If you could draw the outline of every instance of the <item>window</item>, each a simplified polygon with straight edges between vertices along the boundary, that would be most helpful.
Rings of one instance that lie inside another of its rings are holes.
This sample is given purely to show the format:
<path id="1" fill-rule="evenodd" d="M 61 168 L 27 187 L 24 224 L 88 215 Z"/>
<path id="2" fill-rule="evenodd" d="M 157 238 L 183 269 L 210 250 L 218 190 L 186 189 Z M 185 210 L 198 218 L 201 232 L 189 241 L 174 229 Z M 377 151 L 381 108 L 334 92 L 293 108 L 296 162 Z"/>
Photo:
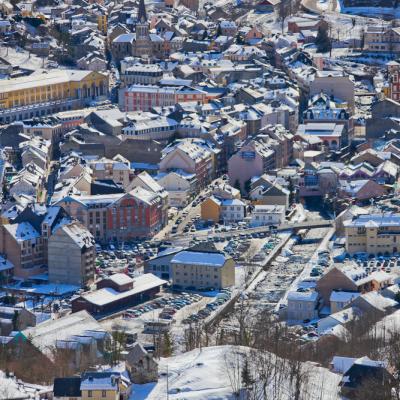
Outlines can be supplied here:
<path id="1" fill-rule="evenodd" d="M 88 393 L 88 397 L 93 397 L 93 395 L 92 390 L 89 390 Z"/>
<path id="2" fill-rule="evenodd" d="M 107 395 L 106 390 L 102 390 L 102 397 L 107 397 Z"/>

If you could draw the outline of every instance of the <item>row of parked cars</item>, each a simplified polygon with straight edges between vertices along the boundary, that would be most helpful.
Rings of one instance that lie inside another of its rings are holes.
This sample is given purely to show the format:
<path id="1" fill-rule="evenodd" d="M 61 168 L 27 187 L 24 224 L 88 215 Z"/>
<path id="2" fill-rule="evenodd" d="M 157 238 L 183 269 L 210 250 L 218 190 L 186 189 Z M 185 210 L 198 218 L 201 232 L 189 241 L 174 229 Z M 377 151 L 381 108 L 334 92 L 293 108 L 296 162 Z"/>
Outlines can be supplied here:
<path id="1" fill-rule="evenodd" d="M 200 301 L 202 297 L 197 294 L 190 294 L 183 292 L 179 296 L 168 299 L 158 317 L 161 319 L 173 320 L 173 316 L 176 312 L 184 307 L 194 303 Z"/>
<path id="2" fill-rule="evenodd" d="M 203 308 L 196 313 L 193 314 L 181 321 L 185 324 L 195 323 L 206 318 L 211 315 L 211 313 L 231 298 L 231 289 L 227 288 L 226 289 L 222 289 L 213 302 L 209 303 Z"/>

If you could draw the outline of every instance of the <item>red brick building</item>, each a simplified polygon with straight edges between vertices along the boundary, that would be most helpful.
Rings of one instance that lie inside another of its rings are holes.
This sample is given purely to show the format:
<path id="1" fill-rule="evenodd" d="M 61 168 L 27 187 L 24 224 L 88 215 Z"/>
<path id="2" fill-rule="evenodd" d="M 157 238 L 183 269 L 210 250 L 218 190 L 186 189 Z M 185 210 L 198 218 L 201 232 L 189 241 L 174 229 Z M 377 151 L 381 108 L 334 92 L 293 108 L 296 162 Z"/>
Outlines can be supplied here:
<path id="1" fill-rule="evenodd" d="M 124 107 L 125 111 L 149 111 L 154 107 L 163 107 L 172 106 L 179 103 L 192 102 L 199 102 L 202 104 L 207 102 L 207 93 L 201 90 L 187 86 L 166 86 L 144 85 L 138 85 L 131 85 L 125 92 L 124 97 Z"/>
<path id="2" fill-rule="evenodd" d="M 112 241 L 126 241 L 138 238 L 151 237 L 161 229 L 167 219 L 163 213 L 167 212 L 163 204 L 163 198 L 158 194 L 139 187 L 137 187 L 128 193 L 105 195 L 83 196 L 67 196 L 57 203 L 65 209 L 68 214 L 82 222 L 92 234 L 96 240 L 105 243 Z"/>

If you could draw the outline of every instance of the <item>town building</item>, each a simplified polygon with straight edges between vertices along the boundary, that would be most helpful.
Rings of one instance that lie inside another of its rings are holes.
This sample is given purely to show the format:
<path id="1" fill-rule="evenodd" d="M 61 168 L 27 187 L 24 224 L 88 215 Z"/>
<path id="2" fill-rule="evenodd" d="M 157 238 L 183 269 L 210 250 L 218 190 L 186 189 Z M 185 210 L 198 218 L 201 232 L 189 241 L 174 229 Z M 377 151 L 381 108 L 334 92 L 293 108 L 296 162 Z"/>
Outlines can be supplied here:
<path id="1" fill-rule="evenodd" d="M 80 108 L 88 104 L 92 101 L 101 100 L 105 100 L 108 95 L 108 76 L 99 72 L 89 71 L 55 69 L 26 77 L 14 78 L 0 81 L 0 123 L 7 123 L 17 120 L 28 119 L 62 111 Z"/>
<path id="2" fill-rule="evenodd" d="M 400 246 L 400 236 L 399 232 L 400 220 L 400 214 L 383 214 L 369 214 L 356 216 L 352 219 L 343 222 L 345 232 L 346 244 L 346 250 L 349 254 L 364 253 L 376 255 L 388 255 L 399 252 Z"/>
<path id="3" fill-rule="evenodd" d="M 62 225 L 54 230 L 48 241 L 48 266 L 49 282 L 75 285 L 82 287 L 91 283 L 94 281 L 95 267 L 95 258 L 96 254 L 94 238 L 86 228 L 81 225 L 77 220 L 68 224 Z"/>
<path id="4" fill-rule="evenodd" d="M 123 273 L 112 275 L 97 284 L 97 290 L 85 293 L 78 297 L 72 300 L 72 312 L 75 313 L 84 310 L 93 315 L 105 315 L 117 312 L 142 303 L 152 299 L 159 293 L 161 289 L 167 282 L 150 273 L 141 275 L 133 279 Z"/>
<path id="5" fill-rule="evenodd" d="M 194 288 L 194 290 L 210 288 L 219 289 L 233 286 L 235 283 L 235 261 L 231 258 L 227 258 L 223 253 L 191 250 L 183 250 L 175 255 L 170 262 L 172 273 L 171 279 L 174 286 L 178 288 Z"/>
<path id="6" fill-rule="evenodd" d="M 251 212 L 251 216 L 250 225 L 253 226 L 278 226 L 284 224 L 285 220 L 285 206 L 281 205 L 255 205 Z"/>

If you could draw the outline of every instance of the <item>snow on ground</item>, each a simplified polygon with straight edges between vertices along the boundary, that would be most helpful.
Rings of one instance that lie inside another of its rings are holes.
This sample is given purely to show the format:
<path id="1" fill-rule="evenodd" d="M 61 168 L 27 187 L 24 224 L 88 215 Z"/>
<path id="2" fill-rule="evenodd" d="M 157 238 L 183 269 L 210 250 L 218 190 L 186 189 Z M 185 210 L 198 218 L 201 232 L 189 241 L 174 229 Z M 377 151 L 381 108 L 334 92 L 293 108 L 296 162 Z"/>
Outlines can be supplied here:
<path id="1" fill-rule="evenodd" d="M 199 349 L 160 361 L 159 373 L 160 377 L 158 382 L 144 385 L 134 385 L 130 400 L 157 400 L 167 398 L 167 389 L 170 400 L 186 399 L 195 400 L 234 400 L 230 377 L 232 371 L 230 360 L 235 359 L 235 351 L 244 354 L 250 350 L 246 348 L 229 346 L 218 346 Z M 309 378 L 308 386 L 304 388 L 309 400 L 319 399 L 330 400 L 340 399 L 338 392 L 338 387 L 341 377 L 325 369 L 306 362 L 303 366 L 307 371 Z M 284 389 L 280 400 L 290 400 L 290 393 L 286 394 Z M 167 375 L 168 377 L 168 390 L 167 387 Z M 282 386 L 286 386 L 284 381 Z"/>
<path id="2" fill-rule="evenodd" d="M 47 392 L 51 389 L 48 387 L 32 384 L 21 382 L 19 379 L 18 381 L 14 378 L 8 378 L 4 372 L 0 370 L 0 400 L 38 398 L 36 395 Z"/>

